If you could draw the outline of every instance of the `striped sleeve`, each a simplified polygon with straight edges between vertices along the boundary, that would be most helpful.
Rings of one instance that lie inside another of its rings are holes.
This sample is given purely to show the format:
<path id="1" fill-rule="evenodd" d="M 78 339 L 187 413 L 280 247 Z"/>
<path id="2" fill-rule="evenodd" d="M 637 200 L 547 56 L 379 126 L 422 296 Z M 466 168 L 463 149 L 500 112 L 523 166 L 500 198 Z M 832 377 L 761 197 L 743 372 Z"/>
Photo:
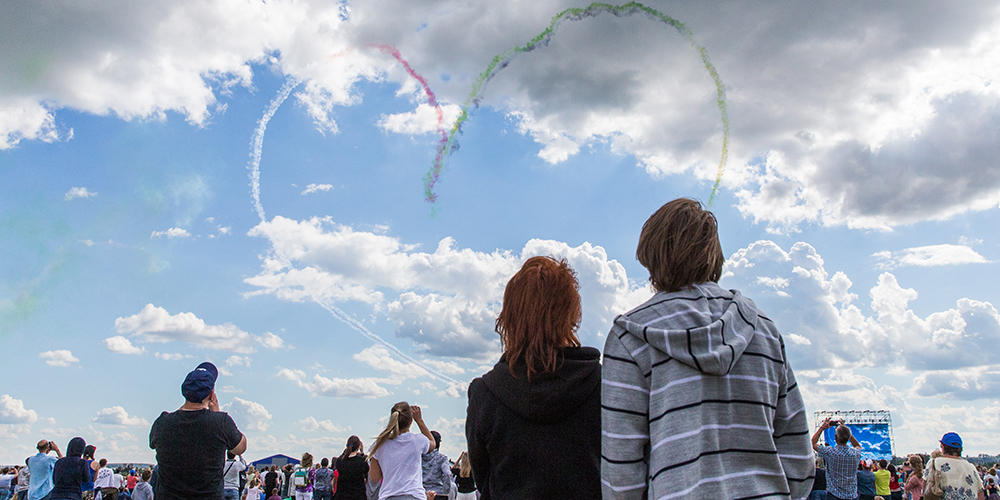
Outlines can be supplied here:
<path id="1" fill-rule="evenodd" d="M 806 499 L 809 495 L 814 481 L 815 469 L 815 460 L 803 401 L 785 352 L 783 341 L 781 347 L 781 354 L 784 361 L 784 376 L 779 391 L 777 406 L 774 419 L 774 443 L 789 486 L 791 499 Z"/>
<path id="2" fill-rule="evenodd" d="M 602 450 L 601 477 L 603 498 L 627 500 L 645 498 L 647 488 L 649 441 L 648 407 L 649 403 L 649 386 L 639 366 L 621 341 L 619 336 L 626 332 L 616 325 L 609 335 L 605 346 L 601 395 L 602 403 Z"/>

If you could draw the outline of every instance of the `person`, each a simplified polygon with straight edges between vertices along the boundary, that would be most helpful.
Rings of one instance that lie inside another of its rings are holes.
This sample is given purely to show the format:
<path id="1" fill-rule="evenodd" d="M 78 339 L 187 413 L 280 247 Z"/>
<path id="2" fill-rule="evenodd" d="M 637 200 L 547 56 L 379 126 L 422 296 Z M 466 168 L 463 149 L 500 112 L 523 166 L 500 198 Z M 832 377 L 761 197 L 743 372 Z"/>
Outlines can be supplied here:
<path id="1" fill-rule="evenodd" d="M 336 488 L 334 493 L 333 500 L 366 500 L 365 478 L 369 472 L 369 465 L 363 452 L 363 444 L 359 436 L 349 436 L 344 451 L 335 461 L 335 468 L 337 472 Z"/>
<path id="2" fill-rule="evenodd" d="M 286 464 L 282 469 L 281 493 L 282 497 L 290 497 L 294 496 L 294 488 L 291 483 L 293 483 L 291 479 L 294 466 L 293 464 Z"/>
<path id="3" fill-rule="evenodd" d="M 304 453 L 299 465 L 294 470 L 292 477 L 294 488 L 294 496 L 295 500 L 311 500 L 316 471 L 313 468 L 313 456 L 308 453 Z"/>
<path id="4" fill-rule="evenodd" d="M 86 460 L 88 468 L 90 469 L 90 478 L 82 486 L 82 494 L 83 500 L 95 500 L 94 480 L 99 465 L 99 461 L 95 460 L 96 446 L 88 445 L 84 448 L 83 459 Z"/>
<path id="5" fill-rule="evenodd" d="M 266 474 L 264 474 L 264 491 L 267 497 L 272 494 L 272 490 L 276 495 L 277 493 L 279 472 L 278 474 L 277 470 L 277 466 L 271 464 L 270 468 Z"/>
<path id="6" fill-rule="evenodd" d="M 240 500 L 240 472 L 246 470 L 246 465 L 241 456 L 237 461 L 237 456 L 231 451 L 227 451 L 227 458 L 223 475 L 224 487 L 224 496 L 225 500 Z"/>
<path id="7" fill-rule="evenodd" d="M 577 280 L 573 271 L 564 260 L 540 256 L 529 258 L 507 283 L 500 312 L 494 327 L 500 337 L 503 354 L 490 371 L 472 381 L 469 387 L 466 426 L 468 453 L 475 481 L 484 500 L 492 498 L 596 498 L 600 496 L 600 463 L 601 449 L 600 404 L 601 392 L 600 353 L 596 348 L 582 347 L 576 333 L 582 312 Z"/>
<path id="8" fill-rule="evenodd" d="M 0 473 L 0 500 L 8 500 L 10 491 L 12 488 L 12 484 L 13 480 L 16 476 L 16 471 L 9 467 L 4 467 Z"/>
<path id="9" fill-rule="evenodd" d="M 434 439 L 434 449 L 428 453 L 422 454 L 422 468 L 423 486 L 426 492 L 434 492 L 436 496 L 448 497 L 451 487 L 451 478 L 449 458 L 440 452 L 441 434 L 433 430 L 430 432 Z"/>
<path id="10" fill-rule="evenodd" d="M 471 465 L 467 452 L 462 452 L 456 464 L 458 469 L 456 476 L 457 490 L 456 500 L 478 500 L 476 493 L 476 486 L 472 471 Z"/>
<path id="11" fill-rule="evenodd" d="M 827 498 L 826 485 L 826 477 L 825 464 L 822 458 L 818 457 L 817 456 L 814 474 L 814 480 L 812 489 L 807 500 L 824 500 Z"/>
<path id="12" fill-rule="evenodd" d="M 378 436 L 371 450 L 369 476 L 371 483 L 382 483 L 378 495 L 378 500 L 397 499 L 431 500 L 433 496 L 427 495 L 422 485 L 421 466 L 421 455 L 433 449 L 433 438 L 422 417 L 422 413 L 419 406 L 412 406 L 405 402 L 400 402 L 393 405 L 387 426 Z M 420 435 L 409 432 L 410 426 L 415 422 L 421 431 Z"/>
<path id="13" fill-rule="evenodd" d="M 157 500 L 221 500 L 224 495 L 222 478 L 227 450 L 241 456 L 247 450 L 247 441 L 230 416 L 220 410 L 214 387 L 219 371 L 212 363 L 204 362 L 186 376 L 180 390 L 186 401 L 176 412 L 163 412 L 152 424 L 149 436 L 149 447 L 155 451 L 158 470 L 154 493 Z"/>
<path id="14" fill-rule="evenodd" d="M 128 475 L 126 479 L 126 488 L 131 495 L 138 481 L 138 477 L 135 469 L 130 469 Z"/>
<path id="15" fill-rule="evenodd" d="M 888 462 L 884 459 L 880 459 L 877 463 L 876 469 L 873 473 L 875 477 L 875 481 L 876 495 L 886 497 L 890 497 L 890 482 L 891 476 L 890 472 L 887 468 Z"/>
<path id="16" fill-rule="evenodd" d="M 719 287 L 724 261 L 716 219 L 696 201 L 681 198 L 663 205 L 644 223 L 635 256 L 648 271 L 655 294 L 647 302 L 616 318 L 605 343 L 603 367 L 601 473 L 604 499 L 658 498 L 670 494 L 693 498 L 783 497 L 806 498 L 814 481 L 814 454 L 810 451 L 808 425 L 803 401 L 777 327 L 753 302 L 736 291 Z M 828 486 L 832 464 L 827 460 Z"/>
<path id="17" fill-rule="evenodd" d="M 890 484 L 889 482 L 890 496 L 890 500 L 903 500 L 903 488 L 900 482 L 900 473 L 892 463 L 888 463 L 887 468 L 890 474 Z"/>
<path id="18" fill-rule="evenodd" d="M 16 500 L 26 500 L 28 493 L 27 493 L 30 486 L 30 468 L 26 465 L 30 462 L 30 457 L 25 460 L 25 466 L 19 469 L 15 479 L 16 483 L 15 490 L 16 496 Z"/>
<path id="19" fill-rule="evenodd" d="M 85 440 L 81 437 L 73 437 L 67 446 L 66 456 L 57 460 L 53 469 L 53 488 L 50 494 L 50 500 L 82 500 L 82 485 L 92 479 L 92 471 L 83 456 L 86 446 Z"/>
<path id="20" fill-rule="evenodd" d="M 132 500 L 154 500 L 154 495 L 152 487 L 149 482 L 152 474 L 149 469 L 144 469 L 139 476 L 141 480 L 137 482 L 132 494 Z"/>
<path id="21" fill-rule="evenodd" d="M 53 469 L 57 459 L 63 457 L 62 453 L 55 442 L 47 440 L 40 440 L 36 446 L 38 453 L 28 459 L 28 469 L 30 470 L 31 480 L 27 495 L 28 500 L 48 500 L 50 494 L 53 488 Z M 50 451 L 55 451 L 58 458 L 47 456 Z"/>
<path id="22" fill-rule="evenodd" d="M 923 495 L 925 484 L 923 477 L 923 463 L 922 458 L 918 455 L 911 455 L 908 459 L 907 463 L 910 467 L 911 471 L 908 476 L 904 488 L 905 492 L 910 495 L 910 500 L 921 500 Z"/>
<path id="23" fill-rule="evenodd" d="M 852 500 L 858 497 L 856 470 L 860 461 L 861 451 L 860 444 L 846 425 L 841 421 L 835 421 L 827 418 L 817 429 L 812 436 L 811 440 L 813 448 L 826 465 L 826 484 L 827 498 L 833 500 Z M 819 445 L 818 440 L 825 430 L 836 426 L 834 433 L 835 446 Z M 852 447 L 846 446 L 849 441 Z"/>
<path id="24" fill-rule="evenodd" d="M 857 487 L 859 500 L 874 500 L 876 496 L 875 476 L 871 469 L 862 461 L 859 464 L 857 475 Z M 875 467 L 873 463 L 871 467 Z"/>
<path id="25" fill-rule="evenodd" d="M 250 486 L 242 498 L 242 500 L 260 500 L 262 492 L 260 488 L 260 484 L 259 478 L 256 477 L 250 480 Z"/>
<path id="26" fill-rule="evenodd" d="M 1000 477 L 997 476 L 996 467 L 991 467 L 983 476 L 984 485 L 991 477 L 994 481 L 994 484 L 1000 485 Z"/>
<path id="27" fill-rule="evenodd" d="M 995 481 L 994 477 L 988 477 L 985 487 L 984 487 L 987 500 L 996 500 L 1000 499 L 1000 489 Z"/>
<path id="28" fill-rule="evenodd" d="M 928 471 L 940 471 L 942 476 L 942 482 L 941 486 L 944 491 L 944 500 L 970 500 L 974 499 L 985 500 L 985 495 L 981 479 L 974 465 L 961 458 L 963 443 L 961 437 L 956 432 L 947 432 L 940 441 L 941 456 L 931 460 L 927 467 Z"/>
<path id="29" fill-rule="evenodd" d="M 100 494 L 102 500 L 116 500 L 118 496 L 118 489 L 113 483 L 114 472 L 110 467 L 106 467 L 108 462 L 106 458 L 102 458 L 98 463 L 98 469 L 96 473 L 94 482 L 95 488 Z"/>
<path id="30" fill-rule="evenodd" d="M 324 457 L 320 463 L 320 467 L 315 471 L 313 495 L 313 500 L 331 500 L 333 493 L 334 472 L 329 467 L 329 460 Z"/>

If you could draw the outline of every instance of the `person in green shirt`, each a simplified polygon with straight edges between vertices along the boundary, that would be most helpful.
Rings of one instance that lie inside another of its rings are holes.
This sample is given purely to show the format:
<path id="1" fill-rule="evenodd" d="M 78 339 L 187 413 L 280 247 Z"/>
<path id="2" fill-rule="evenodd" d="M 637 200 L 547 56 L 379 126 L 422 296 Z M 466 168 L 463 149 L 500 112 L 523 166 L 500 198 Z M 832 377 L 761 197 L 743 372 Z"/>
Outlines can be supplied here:
<path id="1" fill-rule="evenodd" d="M 876 495 L 889 497 L 891 493 L 890 486 L 891 473 L 887 470 L 888 462 L 884 458 L 878 461 L 878 468 L 874 472 L 875 477 Z"/>

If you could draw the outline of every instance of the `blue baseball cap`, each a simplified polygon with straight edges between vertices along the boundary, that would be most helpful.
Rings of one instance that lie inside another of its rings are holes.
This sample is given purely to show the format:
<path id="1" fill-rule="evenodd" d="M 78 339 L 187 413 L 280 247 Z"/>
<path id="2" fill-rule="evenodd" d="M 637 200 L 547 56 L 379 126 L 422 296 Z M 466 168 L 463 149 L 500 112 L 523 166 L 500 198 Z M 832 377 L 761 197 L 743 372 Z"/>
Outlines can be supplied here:
<path id="1" fill-rule="evenodd" d="M 187 375 L 181 387 L 181 391 L 186 400 L 192 402 L 200 402 L 207 398 L 211 394 L 214 389 L 214 385 L 218 376 L 218 370 L 215 365 L 209 362 L 203 362 L 194 370 Z"/>
<path id="2" fill-rule="evenodd" d="M 963 443 L 961 438 L 958 433 L 952 432 L 944 434 L 940 441 L 943 444 L 955 448 L 963 448 Z"/>

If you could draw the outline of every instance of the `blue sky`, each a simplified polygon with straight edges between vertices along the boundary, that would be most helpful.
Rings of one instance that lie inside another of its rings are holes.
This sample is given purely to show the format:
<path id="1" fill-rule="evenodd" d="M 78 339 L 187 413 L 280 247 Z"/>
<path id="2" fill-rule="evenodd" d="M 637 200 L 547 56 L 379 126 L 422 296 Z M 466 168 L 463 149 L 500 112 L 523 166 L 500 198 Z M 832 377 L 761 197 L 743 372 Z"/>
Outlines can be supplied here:
<path id="1" fill-rule="evenodd" d="M 38 440 L 83 436 L 112 461 L 151 460 L 147 428 L 160 412 L 178 408 L 183 375 L 206 358 L 224 369 L 217 386 L 221 401 L 250 439 L 249 456 L 339 453 L 352 433 L 370 441 L 396 400 L 420 404 L 453 458 L 463 449 L 464 385 L 494 364 L 500 349 L 492 328 L 505 282 L 525 258 L 542 253 L 565 257 L 578 272 L 585 306 L 580 339 L 600 348 L 613 316 L 648 299 L 647 275 L 633 257 L 641 224 L 658 206 L 681 195 L 708 201 L 723 137 L 713 85 L 695 51 L 676 33 L 640 17 L 603 17 L 563 24 L 547 47 L 520 56 L 490 82 L 442 173 L 435 209 L 423 199 L 423 177 L 432 165 L 437 140 L 435 116 L 420 85 L 393 58 L 369 47 L 378 42 L 395 46 L 436 93 L 448 127 L 478 74 L 493 56 L 538 34 L 570 2 L 546 1 L 500 8 L 484 2 L 273 2 L 253 4 L 221 0 L 201 2 L 3 5 L 0 47 L 0 335 L 8 384 L 0 393 L 0 463 L 21 462 Z M 1000 120 L 996 6 L 984 2 L 955 13 L 929 2 L 898 11 L 893 5 L 871 6 L 649 2 L 688 25 L 725 82 L 732 130 L 728 167 L 713 207 L 728 260 L 722 286 L 741 289 L 778 322 L 809 409 L 891 409 L 897 452 L 929 451 L 944 431 L 962 432 L 970 453 L 997 452 L 1000 427 L 999 298 L 990 277 L 997 276 Z M 260 164 L 261 221 L 254 210 L 249 175 L 251 140 L 261 117 L 289 76 L 302 81 L 267 124 Z M 339 310 L 395 348 L 371 341 L 328 310 Z"/>

